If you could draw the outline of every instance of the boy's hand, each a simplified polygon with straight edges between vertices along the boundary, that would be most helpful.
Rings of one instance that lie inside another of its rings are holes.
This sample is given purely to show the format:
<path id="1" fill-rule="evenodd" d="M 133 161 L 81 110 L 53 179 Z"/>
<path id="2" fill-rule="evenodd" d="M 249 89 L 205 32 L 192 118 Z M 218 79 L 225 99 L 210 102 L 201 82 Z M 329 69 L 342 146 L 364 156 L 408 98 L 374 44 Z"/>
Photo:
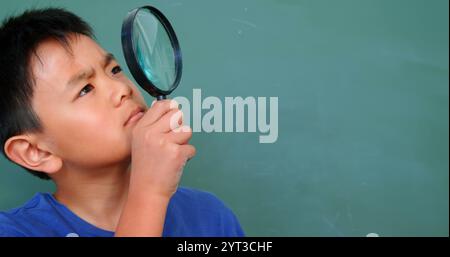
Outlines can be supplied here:
<path id="1" fill-rule="evenodd" d="M 160 101 L 156 101 L 146 112 L 133 129 L 132 133 L 131 158 L 131 167 L 130 190 L 141 190 L 148 194 L 170 198 L 176 191 L 181 177 L 183 168 L 187 160 L 193 157 L 196 151 L 194 147 L 188 143 L 192 135 L 191 127 L 183 125 L 182 112 L 178 108 L 178 103 L 172 100 L 167 99 Z"/>
<path id="2" fill-rule="evenodd" d="M 124 207 L 115 232 L 115 236 L 162 236 L 163 228 L 168 204 L 171 196 L 176 192 L 183 168 L 187 160 L 195 155 L 195 148 L 187 143 L 192 135 L 192 130 L 186 126 L 182 126 L 182 114 L 177 103 L 171 100 L 162 100 L 154 103 L 135 125 L 132 132 L 131 159 L 131 174 L 127 200 Z"/>

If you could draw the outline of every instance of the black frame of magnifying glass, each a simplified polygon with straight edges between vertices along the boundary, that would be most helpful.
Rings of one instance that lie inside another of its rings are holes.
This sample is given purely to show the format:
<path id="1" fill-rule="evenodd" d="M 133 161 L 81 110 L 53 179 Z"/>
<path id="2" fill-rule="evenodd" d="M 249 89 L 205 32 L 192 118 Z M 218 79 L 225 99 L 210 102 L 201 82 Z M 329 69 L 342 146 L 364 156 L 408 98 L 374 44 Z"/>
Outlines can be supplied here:
<path id="1" fill-rule="evenodd" d="M 147 92 L 159 100 L 164 99 L 175 89 L 176 89 L 180 81 L 182 72 L 182 59 L 180 46 L 174 30 L 166 17 L 157 8 L 150 6 L 142 6 L 134 9 L 129 12 L 123 22 L 121 38 L 122 42 L 122 47 L 125 59 L 131 73 L 138 84 Z M 133 30 L 133 25 L 137 12 L 142 9 L 147 9 L 158 19 L 165 29 L 168 35 L 174 51 L 175 57 L 175 71 L 176 73 L 175 80 L 170 89 L 166 91 L 158 88 L 148 79 L 137 61 L 133 48 L 132 40 Z"/>

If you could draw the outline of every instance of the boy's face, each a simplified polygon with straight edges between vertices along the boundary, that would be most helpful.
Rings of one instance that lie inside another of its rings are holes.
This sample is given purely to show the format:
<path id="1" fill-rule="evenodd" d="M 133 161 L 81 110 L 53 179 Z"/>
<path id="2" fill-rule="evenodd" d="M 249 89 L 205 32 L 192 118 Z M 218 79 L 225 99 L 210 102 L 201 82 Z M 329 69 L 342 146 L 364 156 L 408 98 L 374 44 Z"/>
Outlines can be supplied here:
<path id="1" fill-rule="evenodd" d="M 32 106 L 44 125 L 44 131 L 41 135 L 41 139 L 52 153 L 62 159 L 65 166 L 80 169 L 93 169 L 113 165 L 129 158 L 131 151 L 131 131 L 134 124 L 124 125 L 132 110 L 139 106 L 147 109 L 145 101 L 140 92 L 121 70 L 116 61 L 93 40 L 83 35 L 72 35 L 70 39 L 70 52 L 55 40 L 48 40 L 39 45 L 37 52 L 39 58 L 33 57 L 31 61 L 32 74 L 35 84 Z"/>

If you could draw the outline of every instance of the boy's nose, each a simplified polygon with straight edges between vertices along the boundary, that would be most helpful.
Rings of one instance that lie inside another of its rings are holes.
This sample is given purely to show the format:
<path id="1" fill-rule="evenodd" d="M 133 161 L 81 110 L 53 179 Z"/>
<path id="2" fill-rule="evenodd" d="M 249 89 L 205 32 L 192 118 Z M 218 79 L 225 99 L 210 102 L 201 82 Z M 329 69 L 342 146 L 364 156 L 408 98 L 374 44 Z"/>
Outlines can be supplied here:
<path id="1" fill-rule="evenodd" d="M 131 97 L 133 92 L 131 87 L 128 85 L 122 82 L 118 81 L 113 81 L 111 87 L 113 88 L 112 97 L 113 102 L 116 107 L 121 105 L 124 100 Z"/>

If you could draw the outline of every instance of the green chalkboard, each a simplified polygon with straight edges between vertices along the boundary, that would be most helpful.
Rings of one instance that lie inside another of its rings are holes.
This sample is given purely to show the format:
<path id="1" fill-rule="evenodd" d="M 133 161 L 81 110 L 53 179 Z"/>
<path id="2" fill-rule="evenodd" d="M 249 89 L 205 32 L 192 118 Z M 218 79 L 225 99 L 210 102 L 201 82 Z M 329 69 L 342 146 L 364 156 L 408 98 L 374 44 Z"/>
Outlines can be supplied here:
<path id="1" fill-rule="evenodd" d="M 260 132 L 195 132 L 192 141 L 198 152 L 185 169 L 182 184 L 215 193 L 234 210 L 249 236 L 365 236 L 370 233 L 386 236 L 449 236 L 449 36 L 448 32 L 449 4 L 448 0 L 243 0 L 237 1 L 179 0 L 175 1 L 150 1 L 170 19 L 179 39 L 183 53 L 184 67 L 181 83 L 174 96 L 193 98 L 193 89 L 200 89 L 203 99 L 210 96 L 223 100 L 227 97 L 278 97 L 278 137 L 274 143 L 259 143 Z M 85 19 L 94 27 L 99 43 L 117 56 L 120 62 L 125 66 L 120 43 L 120 30 L 123 17 L 130 9 L 149 3 L 149 1 L 19 1 L 0 2 L 0 17 L 17 14 L 27 8 L 54 6 L 65 7 Z M 2 158 L 0 162 L 0 209 L 7 209 L 23 203 L 38 191 L 55 190 L 51 183 L 38 180 Z M 153 100 L 146 96 L 148 104 Z"/>

